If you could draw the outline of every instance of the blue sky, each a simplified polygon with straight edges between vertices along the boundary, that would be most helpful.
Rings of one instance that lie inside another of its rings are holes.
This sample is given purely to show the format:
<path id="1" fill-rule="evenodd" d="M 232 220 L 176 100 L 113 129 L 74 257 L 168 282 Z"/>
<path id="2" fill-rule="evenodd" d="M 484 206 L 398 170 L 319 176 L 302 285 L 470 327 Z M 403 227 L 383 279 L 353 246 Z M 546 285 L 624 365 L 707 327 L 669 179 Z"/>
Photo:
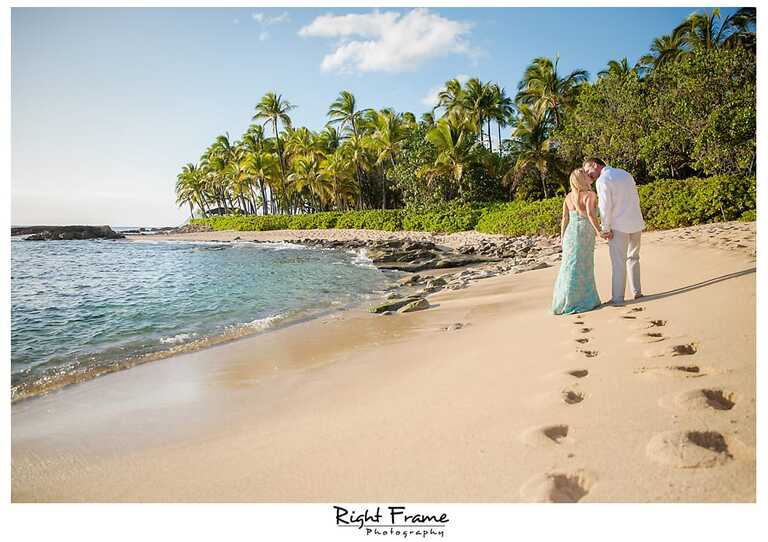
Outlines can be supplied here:
<path id="1" fill-rule="evenodd" d="M 354 92 L 361 107 L 389 107 L 418 114 L 430 109 L 428 96 L 448 78 L 471 75 L 501 83 L 512 96 L 526 65 L 535 57 L 560 55 L 561 70 L 587 69 L 593 77 L 610 60 L 627 56 L 632 63 L 647 52 L 653 38 L 668 32 L 695 8 L 488 8 L 370 9 L 332 9 L 230 8 L 222 9 L 14 8 L 12 12 L 12 224 L 176 225 L 186 220 L 186 211 L 175 207 L 173 190 L 176 174 L 185 162 L 195 161 L 216 135 L 226 132 L 237 139 L 247 127 L 259 98 L 274 89 L 298 107 L 291 113 L 295 124 L 322 129 L 329 104 L 343 88 Z"/>

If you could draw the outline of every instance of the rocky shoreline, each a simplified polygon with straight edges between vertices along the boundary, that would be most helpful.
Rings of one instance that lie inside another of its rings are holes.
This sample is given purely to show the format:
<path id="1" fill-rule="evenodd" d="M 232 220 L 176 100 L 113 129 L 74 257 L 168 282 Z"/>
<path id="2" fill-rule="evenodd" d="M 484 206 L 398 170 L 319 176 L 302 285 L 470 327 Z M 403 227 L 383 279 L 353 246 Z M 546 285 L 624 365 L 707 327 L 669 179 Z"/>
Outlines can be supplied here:
<path id="1" fill-rule="evenodd" d="M 70 226 L 45 226 L 11 227 L 11 236 L 28 236 L 23 240 L 30 241 L 69 240 L 104 239 L 124 239 L 125 236 L 112 230 L 111 226 L 91 226 L 74 225 Z"/>
<path id="2" fill-rule="evenodd" d="M 454 290 L 466 288 L 472 282 L 500 275 L 530 271 L 549 267 L 561 259 L 561 249 L 557 238 L 545 236 L 522 236 L 466 243 L 455 248 L 428 241 L 405 239 L 396 239 L 379 241 L 314 239 L 310 238 L 292 240 L 294 243 L 323 248 L 357 250 L 364 249 L 373 265 L 382 270 L 391 270 L 412 273 L 393 286 L 382 302 L 369 307 L 369 311 L 376 314 L 387 315 L 422 310 L 431 307 L 428 297 L 445 289 Z M 455 272 L 442 273 L 444 269 L 464 268 Z"/>

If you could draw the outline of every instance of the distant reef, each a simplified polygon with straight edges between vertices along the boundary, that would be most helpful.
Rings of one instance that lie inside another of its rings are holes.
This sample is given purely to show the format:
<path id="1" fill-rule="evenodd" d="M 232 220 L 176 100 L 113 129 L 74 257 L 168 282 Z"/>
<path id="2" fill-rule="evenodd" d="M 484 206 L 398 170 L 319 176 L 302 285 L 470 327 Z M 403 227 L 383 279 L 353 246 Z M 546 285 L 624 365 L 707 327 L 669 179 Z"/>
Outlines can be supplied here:
<path id="1" fill-rule="evenodd" d="M 45 226 L 11 227 L 11 236 L 19 236 L 26 235 L 25 240 L 32 241 L 65 240 L 102 239 L 123 239 L 125 236 L 112 230 L 110 226 L 89 226 L 74 225 L 70 226 Z"/>

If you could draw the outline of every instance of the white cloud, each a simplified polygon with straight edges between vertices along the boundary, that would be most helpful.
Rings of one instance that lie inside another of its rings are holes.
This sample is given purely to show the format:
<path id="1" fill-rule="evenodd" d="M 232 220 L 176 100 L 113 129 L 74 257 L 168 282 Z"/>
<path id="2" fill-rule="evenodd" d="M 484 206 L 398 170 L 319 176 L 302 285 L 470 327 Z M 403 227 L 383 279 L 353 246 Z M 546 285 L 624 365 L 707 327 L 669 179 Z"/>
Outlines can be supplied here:
<path id="1" fill-rule="evenodd" d="M 443 84 L 432 87 L 425 96 L 421 99 L 421 103 L 431 108 L 435 107 L 438 103 L 439 97 L 439 93 L 446 85 Z M 469 81 L 469 76 L 465 74 L 460 74 L 454 77 L 461 83 L 464 84 L 468 79 Z"/>
<path id="2" fill-rule="evenodd" d="M 265 41 L 269 39 L 271 35 L 266 29 L 267 27 L 278 24 L 281 24 L 289 21 L 290 19 L 288 12 L 284 12 L 277 16 L 273 16 L 260 12 L 253 12 L 251 15 L 252 19 L 257 22 L 261 29 L 258 35 L 258 41 Z"/>
<path id="3" fill-rule="evenodd" d="M 277 16 L 270 16 L 267 14 L 260 12 L 255 12 L 251 14 L 252 19 L 261 24 L 265 26 L 283 23 L 288 22 L 290 19 L 288 12 L 284 12 Z"/>
<path id="4" fill-rule="evenodd" d="M 414 70 L 427 60 L 450 54 L 474 55 L 475 51 L 466 39 L 471 27 L 470 23 L 447 19 L 424 8 L 416 8 L 404 14 L 392 11 L 384 12 L 376 10 L 366 14 L 324 15 L 316 18 L 307 26 L 300 29 L 299 36 L 307 37 L 339 38 L 334 50 L 324 57 L 321 66 L 324 71 L 347 71 L 356 70 L 364 72 L 374 71 L 395 72 Z"/>

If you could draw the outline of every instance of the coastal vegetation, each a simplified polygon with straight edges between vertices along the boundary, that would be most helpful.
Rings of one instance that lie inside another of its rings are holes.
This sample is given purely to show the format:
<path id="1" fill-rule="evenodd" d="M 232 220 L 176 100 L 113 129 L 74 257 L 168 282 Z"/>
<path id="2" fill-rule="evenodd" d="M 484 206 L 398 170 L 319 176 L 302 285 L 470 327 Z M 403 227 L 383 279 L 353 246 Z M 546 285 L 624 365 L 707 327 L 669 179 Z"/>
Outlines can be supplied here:
<path id="1" fill-rule="evenodd" d="M 651 228 L 667 228 L 718 220 L 755 218 L 756 111 L 755 8 L 743 8 L 726 17 L 717 10 L 693 13 L 668 34 L 654 40 L 648 53 L 632 65 L 628 59 L 611 60 L 592 82 L 584 69 L 563 73 L 558 58 L 536 58 L 528 65 L 513 95 L 497 82 L 447 80 L 434 109 L 417 119 L 413 113 L 361 108 L 352 93 L 343 90 L 329 108 L 327 125 L 320 131 L 294 126 L 290 116 L 295 106 L 279 93 L 267 92 L 255 106 L 251 125 L 238 141 L 226 134 L 218 136 L 196 163 L 185 164 L 176 181 L 177 204 L 188 207 L 190 216 L 217 229 L 368 228 L 389 230 L 458 231 L 470 229 L 494 233 L 554 233 L 569 172 L 587 156 L 598 155 L 611 164 L 631 171 L 640 185 L 643 208 Z"/>
<path id="2" fill-rule="evenodd" d="M 513 235 L 543 234 L 556 235 L 559 231 L 563 198 L 558 196 L 542 200 L 481 203 L 467 203 L 456 201 L 426 209 L 380 209 L 356 211 L 332 211 L 294 215 L 230 215 L 193 219 L 191 223 L 210 226 L 215 230 L 259 231 L 283 229 L 325 229 L 329 228 L 424 231 L 450 233 L 471 230 L 486 233 Z M 666 229 L 722 221 L 740 220 L 753 221 L 756 216 L 756 177 L 714 176 L 706 178 L 673 179 L 661 180 L 639 186 L 641 207 L 649 229 Z"/>

